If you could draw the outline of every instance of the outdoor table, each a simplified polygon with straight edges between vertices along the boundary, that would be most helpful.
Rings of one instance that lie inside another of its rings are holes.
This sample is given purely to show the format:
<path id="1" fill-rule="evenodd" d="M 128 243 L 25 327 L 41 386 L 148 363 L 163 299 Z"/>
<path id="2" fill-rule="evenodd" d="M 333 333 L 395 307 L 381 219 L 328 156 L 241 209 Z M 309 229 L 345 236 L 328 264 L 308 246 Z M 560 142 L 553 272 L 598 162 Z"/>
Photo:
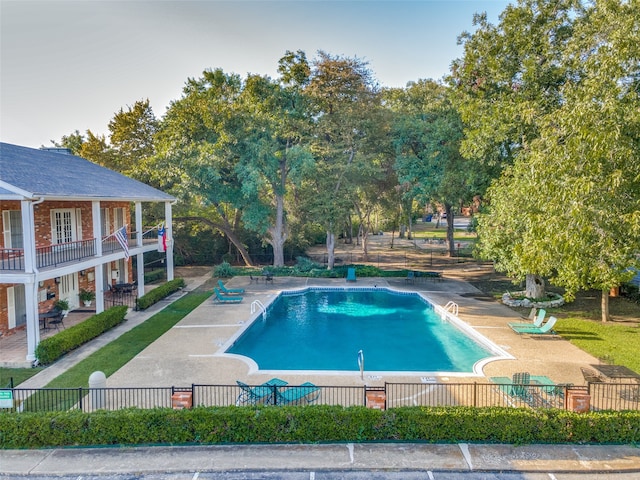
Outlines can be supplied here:
<path id="1" fill-rule="evenodd" d="M 625 366 L 620 365 L 596 364 L 597 365 L 590 365 L 609 379 L 613 381 L 623 382 L 633 380 L 640 383 L 640 374 L 637 373 Z"/>
<path id="2" fill-rule="evenodd" d="M 47 319 L 55 318 L 59 316 L 60 315 L 60 311 L 56 309 L 52 309 L 52 310 L 43 313 L 39 313 L 39 319 L 42 323 L 42 329 L 44 330 L 48 329 L 47 323 Z"/>

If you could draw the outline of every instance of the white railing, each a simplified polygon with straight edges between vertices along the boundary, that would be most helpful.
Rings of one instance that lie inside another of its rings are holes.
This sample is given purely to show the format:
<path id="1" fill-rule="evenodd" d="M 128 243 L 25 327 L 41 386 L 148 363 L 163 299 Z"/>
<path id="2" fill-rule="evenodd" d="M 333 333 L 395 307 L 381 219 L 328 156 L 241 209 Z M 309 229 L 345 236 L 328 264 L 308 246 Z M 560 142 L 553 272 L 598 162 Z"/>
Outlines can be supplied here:
<path id="1" fill-rule="evenodd" d="M 451 312 L 454 316 L 458 317 L 458 311 L 459 309 L 458 304 L 452 301 L 450 301 L 445 305 L 444 310 L 447 311 Z"/>
<path id="2" fill-rule="evenodd" d="M 251 314 L 254 314 L 259 308 L 262 312 L 263 319 L 266 318 L 266 309 L 262 302 L 258 300 L 254 300 L 251 304 Z"/>

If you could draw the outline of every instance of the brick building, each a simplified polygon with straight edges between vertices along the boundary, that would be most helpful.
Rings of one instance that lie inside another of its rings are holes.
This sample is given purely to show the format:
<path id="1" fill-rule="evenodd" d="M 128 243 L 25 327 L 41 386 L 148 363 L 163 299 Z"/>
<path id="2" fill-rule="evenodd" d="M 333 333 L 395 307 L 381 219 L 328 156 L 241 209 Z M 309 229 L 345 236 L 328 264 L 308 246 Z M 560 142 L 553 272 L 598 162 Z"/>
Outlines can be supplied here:
<path id="1" fill-rule="evenodd" d="M 26 329 L 27 361 L 35 361 L 35 349 L 40 340 L 41 315 L 51 310 L 59 299 L 67 300 L 71 309 L 80 307 L 80 290 L 94 291 L 96 313 L 104 311 L 106 293 L 120 284 L 136 284 L 138 296 L 144 293 L 144 272 L 140 267 L 134 277 L 131 258 L 136 258 L 137 265 L 144 265 L 143 253 L 159 250 L 158 226 L 149 228 L 142 226 L 143 208 L 163 202 L 165 231 L 167 279 L 173 279 L 172 232 L 171 204 L 176 200 L 171 196 L 147 185 L 73 155 L 63 149 L 33 149 L 0 142 L 0 277 L 0 335 L 10 335 L 20 329 Z"/>

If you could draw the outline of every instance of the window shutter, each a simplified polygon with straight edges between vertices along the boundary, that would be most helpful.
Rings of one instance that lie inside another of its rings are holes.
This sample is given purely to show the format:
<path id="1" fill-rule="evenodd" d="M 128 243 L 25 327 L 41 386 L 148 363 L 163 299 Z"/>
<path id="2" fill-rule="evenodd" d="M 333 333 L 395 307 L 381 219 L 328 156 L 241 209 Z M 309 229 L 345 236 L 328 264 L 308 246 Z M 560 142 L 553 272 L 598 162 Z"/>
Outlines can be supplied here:
<path id="1" fill-rule="evenodd" d="M 10 216 L 10 212 L 6 210 L 2 212 L 3 230 L 4 246 L 6 248 L 12 248 L 11 239 Z"/>
<path id="2" fill-rule="evenodd" d="M 83 240 L 82 229 L 82 216 L 81 214 L 82 210 L 81 208 L 77 208 L 75 209 L 76 223 L 76 237 L 78 241 Z"/>

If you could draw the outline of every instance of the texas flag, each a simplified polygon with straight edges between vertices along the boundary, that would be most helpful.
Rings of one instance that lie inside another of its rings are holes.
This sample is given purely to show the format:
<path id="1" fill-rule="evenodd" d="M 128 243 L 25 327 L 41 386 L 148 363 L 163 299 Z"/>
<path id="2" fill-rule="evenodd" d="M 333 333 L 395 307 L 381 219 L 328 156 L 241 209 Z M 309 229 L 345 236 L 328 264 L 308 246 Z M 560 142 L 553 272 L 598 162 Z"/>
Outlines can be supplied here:
<path id="1" fill-rule="evenodd" d="M 161 223 L 158 229 L 158 249 L 157 247 L 158 252 L 166 252 L 167 248 L 166 239 L 166 229 L 164 223 Z"/>

